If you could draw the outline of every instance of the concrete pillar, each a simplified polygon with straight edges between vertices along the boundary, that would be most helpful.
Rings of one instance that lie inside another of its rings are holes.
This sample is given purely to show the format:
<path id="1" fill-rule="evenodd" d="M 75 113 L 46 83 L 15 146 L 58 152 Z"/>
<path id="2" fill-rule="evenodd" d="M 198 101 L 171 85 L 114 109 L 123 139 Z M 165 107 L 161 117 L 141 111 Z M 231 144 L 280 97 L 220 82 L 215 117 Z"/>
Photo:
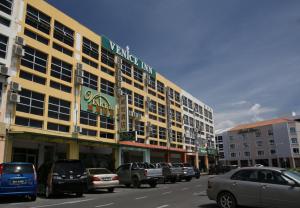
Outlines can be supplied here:
<path id="1" fill-rule="evenodd" d="M 114 168 L 117 169 L 121 164 L 121 149 L 119 148 L 113 148 L 112 151 L 112 155 L 114 159 Z"/>
<path id="2" fill-rule="evenodd" d="M 209 170 L 209 166 L 208 155 L 205 155 L 204 160 L 205 165 L 207 169 L 207 173 Z"/>
<path id="3" fill-rule="evenodd" d="M 12 139 L 10 139 L 3 137 L 0 141 L 0 163 L 3 162 L 11 162 L 12 160 L 12 149 L 13 143 Z"/>
<path id="4" fill-rule="evenodd" d="M 187 157 L 186 153 L 182 153 L 181 156 L 181 161 L 184 163 L 188 162 L 187 161 Z"/>
<path id="5" fill-rule="evenodd" d="M 0 163 L 3 163 L 4 162 L 5 154 L 5 138 L 4 137 L 0 137 Z"/>
<path id="6" fill-rule="evenodd" d="M 44 159 L 45 148 L 43 144 L 39 144 L 38 147 L 38 165 L 37 163 L 38 167 L 40 166 L 45 162 Z"/>
<path id="7" fill-rule="evenodd" d="M 150 163 L 150 149 L 146 149 L 144 152 L 144 161 Z"/>
<path id="8" fill-rule="evenodd" d="M 289 160 L 290 160 L 290 164 L 291 168 L 296 168 L 295 161 L 293 157 L 290 157 Z"/>
<path id="9" fill-rule="evenodd" d="M 199 168 L 199 155 L 197 151 L 195 154 L 195 162 L 194 166 L 197 168 Z"/>
<path id="10" fill-rule="evenodd" d="M 79 159 L 79 144 L 76 142 L 70 142 L 67 147 L 67 159 Z"/>

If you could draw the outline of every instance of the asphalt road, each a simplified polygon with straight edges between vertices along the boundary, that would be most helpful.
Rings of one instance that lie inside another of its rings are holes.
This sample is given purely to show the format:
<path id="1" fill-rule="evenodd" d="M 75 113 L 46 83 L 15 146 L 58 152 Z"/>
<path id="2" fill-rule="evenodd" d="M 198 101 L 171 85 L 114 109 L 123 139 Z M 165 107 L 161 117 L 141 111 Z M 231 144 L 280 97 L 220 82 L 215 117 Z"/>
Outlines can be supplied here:
<path id="1" fill-rule="evenodd" d="M 66 195 L 60 197 L 48 199 L 43 198 L 39 198 L 34 202 L 28 202 L 21 199 L 0 199 L 0 208 L 79 208 L 98 208 L 102 207 L 109 208 L 168 208 L 166 207 L 175 208 L 216 208 L 217 206 L 215 202 L 209 200 L 206 195 L 207 177 L 202 175 L 200 179 L 194 179 L 190 182 L 178 182 L 175 184 L 158 184 L 157 188 L 151 188 L 147 185 L 143 185 L 140 189 L 128 188 L 123 187 L 115 189 L 115 193 L 108 193 L 105 191 L 99 191 L 86 194 L 82 197 L 78 198 L 74 196 Z"/>

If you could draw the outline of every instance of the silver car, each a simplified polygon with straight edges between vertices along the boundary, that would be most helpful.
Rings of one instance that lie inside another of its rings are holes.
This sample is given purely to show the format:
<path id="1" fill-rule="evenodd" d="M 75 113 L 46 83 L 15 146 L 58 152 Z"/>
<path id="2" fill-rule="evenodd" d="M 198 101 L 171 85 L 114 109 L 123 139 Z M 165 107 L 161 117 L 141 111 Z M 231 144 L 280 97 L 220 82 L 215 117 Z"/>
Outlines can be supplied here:
<path id="1" fill-rule="evenodd" d="M 105 189 L 106 189 L 110 192 L 113 192 L 115 187 L 118 187 L 119 185 L 119 179 L 118 175 L 111 172 L 105 168 L 89 168 L 87 169 L 88 177 L 88 190 Z"/>
<path id="2" fill-rule="evenodd" d="M 239 168 L 231 171 L 223 175 L 213 176 L 208 179 L 208 183 L 207 194 L 209 199 L 217 201 L 220 208 L 234 208 L 238 205 L 253 207 L 285 208 L 283 207 L 294 208 L 300 208 L 300 173 L 290 171 L 281 168 L 265 167 L 250 167 L 248 168 Z"/>

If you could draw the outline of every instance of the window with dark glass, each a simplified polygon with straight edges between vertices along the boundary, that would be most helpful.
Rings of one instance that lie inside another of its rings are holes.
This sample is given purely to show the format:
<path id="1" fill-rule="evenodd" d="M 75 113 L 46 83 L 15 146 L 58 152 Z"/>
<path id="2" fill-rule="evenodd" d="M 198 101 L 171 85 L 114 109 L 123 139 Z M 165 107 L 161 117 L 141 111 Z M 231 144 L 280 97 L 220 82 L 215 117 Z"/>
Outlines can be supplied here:
<path id="1" fill-rule="evenodd" d="M 128 95 L 128 103 L 131 104 L 132 104 L 132 91 L 126 88 L 122 88 L 122 93 Z"/>
<path id="2" fill-rule="evenodd" d="M 51 70 L 51 76 L 52 76 L 67 82 L 71 82 L 72 78 L 72 65 L 68 63 L 54 57 L 52 57 Z"/>
<path id="3" fill-rule="evenodd" d="M 145 126 L 144 122 L 138 121 L 136 121 L 135 124 L 135 128 L 137 132 L 138 135 L 145 135 Z"/>
<path id="4" fill-rule="evenodd" d="M 121 69 L 122 73 L 126 75 L 131 77 L 132 74 L 131 69 L 131 64 L 130 64 L 127 62 L 123 60 L 122 59 L 122 64 Z"/>
<path id="5" fill-rule="evenodd" d="M 53 48 L 71 57 L 73 56 L 73 52 L 70 50 L 54 42 L 53 43 Z"/>
<path id="6" fill-rule="evenodd" d="M 169 95 L 170 99 L 174 99 L 174 90 L 171 88 L 169 88 Z"/>
<path id="7" fill-rule="evenodd" d="M 24 47 L 25 51 L 25 55 L 22 57 L 21 61 L 21 65 L 32 69 L 38 71 L 42 73 L 46 73 L 47 63 L 48 55 L 36 49 L 26 46 Z"/>
<path id="8" fill-rule="evenodd" d="M 20 101 L 17 105 L 16 110 L 22 112 L 38 115 L 43 116 L 44 108 L 44 99 L 45 95 L 25 89 L 23 88 L 21 92 L 19 92 L 20 96 Z"/>
<path id="9" fill-rule="evenodd" d="M 99 57 L 99 45 L 92 41 L 84 37 L 83 36 L 82 52 L 95 59 L 98 59 Z"/>
<path id="10" fill-rule="evenodd" d="M 150 128 L 150 137 L 157 138 L 157 126 L 155 125 L 151 125 Z"/>
<path id="11" fill-rule="evenodd" d="M 181 122 L 181 113 L 177 111 L 176 112 L 176 120 L 177 122 Z"/>
<path id="12" fill-rule="evenodd" d="M 180 92 L 179 94 L 176 90 L 175 92 L 175 101 L 180 102 Z"/>
<path id="13" fill-rule="evenodd" d="M 51 80 L 50 83 L 50 87 L 55 89 L 60 90 L 67 93 L 71 93 L 72 88 L 66 85 L 56 82 Z"/>
<path id="14" fill-rule="evenodd" d="M 45 85 L 46 81 L 46 78 L 41 77 L 37 75 L 32 74 L 22 70 L 20 70 L 20 72 L 19 77 L 27 80 L 35 82 L 40 84 Z"/>
<path id="15" fill-rule="evenodd" d="M 2 11 L 7 14 L 11 15 L 12 13 L 12 8 L 13 0 L 0 0 L 0 11 Z"/>
<path id="16" fill-rule="evenodd" d="M 101 66 L 101 71 L 109 75 L 114 76 L 114 71 L 111 70 L 103 66 Z"/>
<path id="17" fill-rule="evenodd" d="M 159 128 L 159 139 L 166 139 L 166 128 L 160 127 Z"/>
<path id="18" fill-rule="evenodd" d="M 136 93 L 134 93 L 134 104 L 135 106 L 140 108 L 144 108 L 144 97 L 143 96 Z"/>
<path id="19" fill-rule="evenodd" d="M 111 82 L 102 78 L 101 79 L 101 86 L 100 88 L 101 92 L 109 95 L 114 96 L 114 83 Z"/>
<path id="20" fill-rule="evenodd" d="M 0 16 L 0 24 L 4 25 L 8 27 L 9 27 L 11 22 L 10 21 L 10 20 L 4 17 Z"/>
<path id="21" fill-rule="evenodd" d="M 53 97 L 50 96 L 49 98 L 48 113 L 48 117 L 49 117 L 61 120 L 69 121 L 70 119 L 70 105 L 71 105 L 69 101 L 67 101 Z"/>
<path id="22" fill-rule="evenodd" d="M 101 62 L 113 68 L 114 66 L 114 54 L 103 48 L 101 48 Z"/>
<path id="23" fill-rule="evenodd" d="M 26 126 L 37 128 L 42 128 L 43 126 L 43 121 L 37 120 L 31 118 L 27 118 L 16 116 L 15 120 L 15 124 L 17 125 Z"/>
<path id="24" fill-rule="evenodd" d="M 25 35 L 44 44 L 47 45 L 48 45 L 49 41 L 49 39 L 45 38 L 42 36 L 32 31 L 25 28 L 24 33 Z"/>
<path id="25" fill-rule="evenodd" d="M 153 89 L 156 89 L 156 81 L 154 77 L 150 76 L 149 77 L 149 87 Z"/>
<path id="26" fill-rule="evenodd" d="M 102 128 L 109 129 L 113 130 L 114 128 L 114 119 L 113 117 L 109 117 L 101 115 L 100 118 L 100 127 Z"/>
<path id="27" fill-rule="evenodd" d="M 89 129 L 83 128 L 82 129 L 82 130 L 80 134 L 89 136 L 93 136 L 96 137 L 97 136 L 97 132 L 98 131 Z"/>
<path id="28" fill-rule="evenodd" d="M 64 132 L 69 132 L 70 127 L 65 125 L 54 123 L 48 122 L 47 125 L 47 129 L 50 130 Z"/>
<path id="29" fill-rule="evenodd" d="M 192 100 L 188 99 L 188 107 L 191 109 L 193 109 L 193 104 Z"/>
<path id="30" fill-rule="evenodd" d="M 87 58 L 83 57 L 82 58 L 82 62 L 91 66 L 97 69 L 98 69 L 98 63 L 95 62 Z"/>
<path id="31" fill-rule="evenodd" d="M 92 113 L 90 112 L 84 111 L 80 111 L 80 123 L 83 124 L 93 126 L 97 126 L 97 114 Z"/>
<path id="32" fill-rule="evenodd" d="M 149 111 L 153 113 L 157 113 L 157 103 L 155 101 L 151 100 L 150 99 L 149 106 Z"/>
<path id="33" fill-rule="evenodd" d="M 143 71 L 135 67 L 134 68 L 134 79 L 140 82 L 143 82 Z"/>
<path id="34" fill-rule="evenodd" d="M 164 83 L 163 83 L 159 81 L 157 81 L 157 91 L 161 93 L 164 93 L 165 87 Z"/>
<path id="35" fill-rule="evenodd" d="M 54 38 L 55 38 L 60 41 L 72 47 L 73 47 L 74 43 L 74 31 L 70 28 L 55 20 L 54 25 Z"/>
<path id="36" fill-rule="evenodd" d="M 189 122 L 188 117 L 189 116 L 185 115 L 183 117 L 184 124 L 189 125 Z"/>
<path id="37" fill-rule="evenodd" d="M 1 58 L 5 59 L 7 51 L 8 37 L 1 34 L 0 35 L 0 58 Z"/>
<path id="38" fill-rule="evenodd" d="M 85 86 L 91 88 L 95 90 L 98 90 L 98 76 L 95 75 L 88 72 L 84 70 L 83 82 L 83 86 Z"/>
<path id="39" fill-rule="evenodd" d="M 27 9 L 25 23 L 47 34 L 51 33 L 50 32 L 50 23 L 51 19 L 50 16 L 49 16 L 33 7 L 29 5 L 27 5 Z"/>
<path id="40" fill-rule="evenodd" d="M 110 133 L 104 133 L 100 132 L 100 137 L 103 138 L 110 139 L 114 139 L 114 134 Z"/>
<path id="41" fill-rule="evenodd" d="M 162 116 L 165 116 L 165 106 L 159 103 L 158 104 L 158 114 Z"/>

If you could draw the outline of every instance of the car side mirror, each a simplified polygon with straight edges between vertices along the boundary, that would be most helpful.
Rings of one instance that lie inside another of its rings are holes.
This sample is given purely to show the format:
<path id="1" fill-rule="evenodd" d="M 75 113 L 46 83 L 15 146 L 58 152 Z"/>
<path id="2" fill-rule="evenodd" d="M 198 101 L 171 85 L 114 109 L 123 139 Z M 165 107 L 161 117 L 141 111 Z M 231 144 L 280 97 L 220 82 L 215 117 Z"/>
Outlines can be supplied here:
<path id="1" fill-rule="evenodd" d="M 296 186 L 296 182 L 291 180 L 289 180 L 288 179 L 287 184 L 292 187 Z"/>

